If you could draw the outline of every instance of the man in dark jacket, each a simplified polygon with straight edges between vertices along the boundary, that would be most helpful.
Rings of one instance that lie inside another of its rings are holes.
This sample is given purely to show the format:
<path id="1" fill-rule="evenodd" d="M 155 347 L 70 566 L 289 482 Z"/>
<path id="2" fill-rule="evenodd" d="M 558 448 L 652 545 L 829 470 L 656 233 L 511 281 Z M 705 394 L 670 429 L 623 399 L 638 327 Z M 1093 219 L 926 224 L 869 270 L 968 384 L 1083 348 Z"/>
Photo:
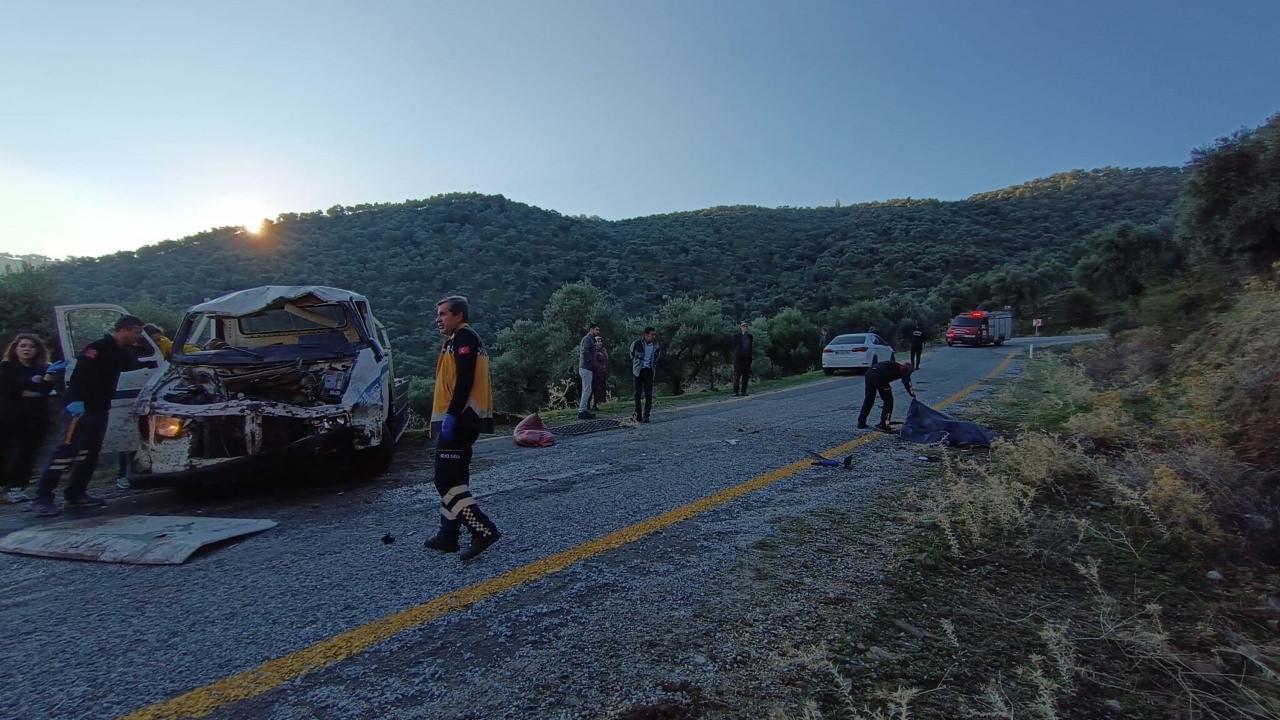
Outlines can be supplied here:
<path id="1" fill-rule="evenodd" d="M 877 429 L 887 432 L 891 430 L 890 422 L 894 404 L 893 394 L 890 383 L 899 379 L 910 396 L 916 397 L 910 379 L 915 367 L 909 363 L 898 363 L 891 361 L 882 361 L 868 369 L 865 376 L 865 397 L 858 420 L 857 428 L 864 429 L 868 427 L 866 422 L 875 402 L 875 398 L 878 393 L 883 403 L 882 417 Z"/>
<path id="2" fill-rule="evenodd" d="M 924 341 L 924 332 L 917 326 L 912 332 L 910 340 L 910 362 L 916 369 L 921 366 L 922 353 Z"/>
<path id="3" fill-rule="evenodd" d="M 578 365 L 581 382 L 581 392 L 578 413 L 578 419 L 591 419 L 596 416 L 590 412 L 590 403 L 593 392 L 593 386 L 595 355 L 595 338 L 600 335 L 600 325 L 592 324 L 578 345 Z"/>
<path id="4" fill-rule="evenodd" d="M 653 400 L 653 388 L 656 369 L 662 354 L 662 348 L 656 339 L 656 328 L 646 327 L 642 338 L 635 340 L 630 347 L 634 381 L 635 421 L 649 423 Z M 641 400 L 643 395 L 645 403 L 642 411 Z"/>
<path id="5" fill-rule="evenodd" d="M 64 493 L 67 508 L 100 507 L 105 502 L 88 494 L 87 488 L 97 465 L 99 453 L 107 432 L 110 409 L 120 374 L 137 367 L 137 361 L 129 349 L 138 341 L 144 324 L 138 317 L 126 315 L 117 320 L 111 333 L 87 346 L 77 357 L 77 362 L 67 387 L 62 423 L 59 434 L 60 442 L 37 486 L 37 498 L 31 509 L 39 516 L 57 515 L 62 511 L 54 502 L 53 493 L 63 473 L 70 469 L 71 476 Z"/>
<path id="6" fill-rule="evenodd" d="M 747 396 L 747 388 L 751 373 L 754 345 L 754 337 L 749 331 L 749 325 L 745 321 L 740 324 L 740 332 L 734 336 L 732 348 L 733 372 L 733 396 Z"/>

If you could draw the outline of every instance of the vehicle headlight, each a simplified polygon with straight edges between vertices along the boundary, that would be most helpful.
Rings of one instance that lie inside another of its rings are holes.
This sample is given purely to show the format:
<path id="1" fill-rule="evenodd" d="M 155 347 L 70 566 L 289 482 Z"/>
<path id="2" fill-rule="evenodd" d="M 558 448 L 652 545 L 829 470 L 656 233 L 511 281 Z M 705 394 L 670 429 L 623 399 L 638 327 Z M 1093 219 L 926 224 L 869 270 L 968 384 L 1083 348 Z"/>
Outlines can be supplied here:
<path id="1" fill-rule="evenodd" d="M 180 437 L 183 433 L 185 426 L 185 422 L 183 419 L 166 416 L 153 416 L 152 421 L 153 431 L 156 437 L 166 439 L 172 439 Z"/>

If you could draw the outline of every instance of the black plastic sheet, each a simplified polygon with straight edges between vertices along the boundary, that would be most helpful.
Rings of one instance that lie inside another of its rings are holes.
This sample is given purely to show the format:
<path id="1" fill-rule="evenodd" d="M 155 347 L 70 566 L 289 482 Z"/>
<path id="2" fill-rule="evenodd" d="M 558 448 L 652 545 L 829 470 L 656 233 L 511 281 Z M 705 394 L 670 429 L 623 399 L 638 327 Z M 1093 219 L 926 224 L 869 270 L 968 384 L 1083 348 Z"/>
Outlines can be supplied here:
<path id="1" fill-rule="evenodd" d="M 996 437 L 994 433 L 973 422 L 957 420 L 914 399 L 909 407 L 906 419 L 899 433 L 902 438 L 914 442 L 925 444 L 944 444 L 950 446 L 989 447 Z"/>

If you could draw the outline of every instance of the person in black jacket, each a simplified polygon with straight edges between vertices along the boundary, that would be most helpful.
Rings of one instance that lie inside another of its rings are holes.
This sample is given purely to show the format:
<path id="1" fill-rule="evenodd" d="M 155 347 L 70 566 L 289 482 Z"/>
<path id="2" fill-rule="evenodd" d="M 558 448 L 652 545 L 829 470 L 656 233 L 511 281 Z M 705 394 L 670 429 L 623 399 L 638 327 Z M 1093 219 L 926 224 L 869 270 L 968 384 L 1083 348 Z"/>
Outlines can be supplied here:
<path id="1" fill-rule="evenodd" d="M 910 342 L 910 362 L 916 369 L 921 366 L 922 353 L 924 341 L 924 332 L 917 326 L 912 332 Z"/>
<path id="2" fill-rule="evenodd" d="M 48 397 L 53 388 L 54 373 L 59 368 L 49 366 L 47 349 L 38 336 L 21 332 L 9 344 L 0 363 L 0 483 L 2 490 L 0 501 L 19 503 L 28 501 L 25 489 L 31 474 L 48 425 Z"/>
<path id="3" fill-rule="evenodd" d="M 54 503 L 53 493 L 64 472 L 70 471 L 71 476 L 64 494 L 67 507 L 101 507 L 105 502 L 88 494 L 87 489 L 98 462 L 98 457 L 107 429 L 111 404 L 121 372 L 136 368 L 136 359 L 128 349 L 138 341 L 144 324 L 138 317 L 126 315 L 117 320 L 111 333 L 85 347 L 77 357 L 77 362 L 67 386 L 59 443 L 39 481 L 36 500 L 32 508 L 38 516 L 58 515 L 62 510 Z"/>
<path id="4" fill-rule="evenodd" d="M 894 401 L 890 383 L 899 379 L 908 393 L 915 399 L 916 395 L 910 380 L 914 367 L 911 363 L 898 363 L 891 361 L 885 361 L 876 364 L 867 370 L 865 377 L 865 397 L 858 420 L 857 428 L 864 429 L 868 427 L 866 422 L 875 402 L 875 398 L 878 393 L 883 402 L 882 417 L 877 429 L 884 431 L 891 431 L 890 421 L 894 405 Z"/>
<path id="5" fill-rule="evenodd" d="M 740 324 L 740 332 L 733 337 L 732 353 L 733 367 L 733 396 L 747 396 L 747 388 L 751 373 L 754 345 L 754 337 L 749 331 L 749 325 L 745 321 Z"/>

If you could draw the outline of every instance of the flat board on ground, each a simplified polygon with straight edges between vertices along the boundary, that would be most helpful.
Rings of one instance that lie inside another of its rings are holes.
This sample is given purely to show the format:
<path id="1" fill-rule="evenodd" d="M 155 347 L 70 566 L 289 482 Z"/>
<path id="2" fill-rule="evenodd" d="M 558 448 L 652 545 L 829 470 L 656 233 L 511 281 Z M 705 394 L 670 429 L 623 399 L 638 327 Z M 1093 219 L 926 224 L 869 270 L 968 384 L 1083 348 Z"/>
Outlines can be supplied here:
<path id="1" fill-rule="evenodd" d="M 11 533 L 0 540 L 0 552 L 56 558 L 132 564 L 181 564 L 203 547 L 272 528 L 277 525 L 276 521 L 261 519 L 213 518 L 174 516 L 128 515 L 95 517 L 27 528 Z"/>

